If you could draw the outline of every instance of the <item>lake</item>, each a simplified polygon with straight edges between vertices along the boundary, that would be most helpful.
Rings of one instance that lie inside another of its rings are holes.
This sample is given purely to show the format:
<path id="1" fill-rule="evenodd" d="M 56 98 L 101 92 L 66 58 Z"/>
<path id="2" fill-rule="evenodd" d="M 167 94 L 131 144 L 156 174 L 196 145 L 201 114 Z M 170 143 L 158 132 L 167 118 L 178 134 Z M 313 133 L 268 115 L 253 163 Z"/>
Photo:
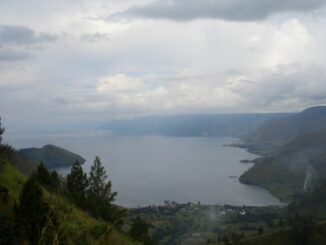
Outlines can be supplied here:
<path id="1" fill-rule="evenodd" d="M 241 184 L 237 178 L 253 164 L 240 163 L 240 160 L 247 159 L 251 160 L 257 157 L 243 149 L 225 146 L 225 145 L 239 141 L 235 138 L 216 137 L 212 138 L 198 137 L 194 138 L 190 137 L 138 136 L 113 136 L 105 132 L 93 132 L 95 133 L 71 134 L 8 134 L 5 140 L 16 148 L 35 147 L 40 147 L 46 144 L 53 144 L 83 156 L 87 161 L 84 165 L 84 169 L 88 171 L 94 159 L 98 155 L 103 163 L 112 182 L 113 190 L 118 192 L 117 203 L 129 207 L 133 207 L 162 204 L 166 200 L 181 202 L 200 202 L 206 204 L 256 205 L 260 206 L 269 205 L 280 205 L 281 203 L 266 190 L 258 187 Z M 67 174 L 68 169 L 60 169 L 61 174 Z"/>

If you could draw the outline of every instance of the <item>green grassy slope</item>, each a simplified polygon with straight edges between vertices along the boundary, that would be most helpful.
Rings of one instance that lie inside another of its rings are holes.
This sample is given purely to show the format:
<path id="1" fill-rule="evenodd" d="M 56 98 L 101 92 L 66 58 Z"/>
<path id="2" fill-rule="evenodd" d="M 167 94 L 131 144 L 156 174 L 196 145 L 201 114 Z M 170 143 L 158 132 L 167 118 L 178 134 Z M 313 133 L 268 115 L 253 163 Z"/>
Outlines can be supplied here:
<path id="1" fill-rule="evenodd" d="M 126 235 L 115 230 L 109 223 L 95 219 L 88 215 L 88 214 L 77 208 L 67 199 L 63 196 L 50 193 L 45 190 L 43 190 L 47 202 L 57 214 L 61 225 L 67 237 L 67 244 L 106 244 L 123 245 L 136 244 Z M 9 201 L 7 205 L 0 201 L 0 214 L 5 213 L 10 216 L 12 216 L 14 202 L 18 202 L 19 194 L 22 187 L 27 178 L 18 171 L 13 165 L 5 161 L 0 155 L 0 185 L 6 187 L 9 191 Z"/>

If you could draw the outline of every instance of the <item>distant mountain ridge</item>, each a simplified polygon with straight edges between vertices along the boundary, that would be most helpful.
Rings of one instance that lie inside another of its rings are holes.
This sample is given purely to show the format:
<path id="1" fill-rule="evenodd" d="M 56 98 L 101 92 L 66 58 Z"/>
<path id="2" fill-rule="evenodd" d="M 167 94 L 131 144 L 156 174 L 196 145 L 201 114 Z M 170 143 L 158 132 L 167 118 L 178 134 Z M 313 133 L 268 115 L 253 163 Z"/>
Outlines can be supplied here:
<path id="1" fill-rule="evenodd" d="M 101 126 L 101 129 L 109 130 L 113 133 L 123 135 L 134 134 L 136 135 L 157 134 L 180 137 L 213 137 L 217 136 L 228 137 L 240 137 L 248 135 L 265 122 L 272 119 L 286 117 L 292 115 L 291 113 L 263 113 L 241 114 L 193 114 L 162 116 L 157 116 L 139 117 L 128 120 L 113 120 Z"/>
<path id="2" fill-rule="evenodd" d="M 276 119 L 271 120 L 264 123 L 255 130 L 247 139 L 248 142 L 257 143 L 267 143 L 276 144 L 280 145 L 289 141 L 300 135 L 308 133 L 321 131 L 326 129 L 326 106 L 319 106 L 315 107 L 312 107 L 305 110 L 300 113 L 294 114 L 287 117 Z"/>
<path id="3" fill-rule="evenodd" d="M 45 166 L 50 169 L 53 169 L 63 167 L 69 167 L 73 165 L 76 160 L 78 160 L 82 165 L 85 161 L 86 160 L 84 158 L 76 154 L 62 148 L 52 145 L 46 145 L 41 148 L 31 148 L 21 149 L 19 150 L 19 154 L 25 158 L 36 162 L 40 162 L 42 161 Z"/>

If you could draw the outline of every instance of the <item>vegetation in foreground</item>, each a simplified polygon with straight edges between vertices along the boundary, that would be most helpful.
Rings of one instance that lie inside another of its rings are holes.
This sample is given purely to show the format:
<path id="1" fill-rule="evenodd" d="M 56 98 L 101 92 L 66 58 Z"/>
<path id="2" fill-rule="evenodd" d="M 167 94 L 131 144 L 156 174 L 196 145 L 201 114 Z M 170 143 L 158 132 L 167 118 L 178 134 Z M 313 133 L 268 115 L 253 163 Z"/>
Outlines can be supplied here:
<path id="1" fill-rule="evenodd" d="M 72 195 L 73 187 L 68 188 L 65 180 L 54 171 L 50 172 L 41 163 L 33 175 L 29 177 L 22 174 L 18 171 L 15 165 L 15 160 L 24 161 L 17 152 L 12 147 L 0 144 L 0 244 L 115 244 L 119 245 L 138 244 L 137 237 L 131 238 L 128 233 L 120 230 L 121 223 L 121 219 L 126 213 L 112 203 L 116 194 L 111 192 L 111 182 L 106 180 L 107 176 L 98 157 L 95 161 L 90 176 L 87 180 L 88 185 L 84 190 L 84 203 L 75 204 L 81 200 L 79 195 Z M 94 201 L 98 201 L 100 205 L 97 209 L 93 209 Z M 78 187 L 78 183 L 70 180 L 70 184 Z M 0 140 L 4 130 L 0 125 Z"/>
<path id="2" fill-rule="evenodd" d="M 23 176 L 1 153 L 0 172 L 0 179 L 1 189 L 5 189 L 6 193 L 0 193 L 0 244 L 77 244 L 135 244 L 130 237 L 122 232 L 113 224 L 103 219 L 93 217 L 89 213 L 77 207 L 69 197 L 57 191 L 52 191 L 40 184 L 37 176 L 30 178 Z"/>

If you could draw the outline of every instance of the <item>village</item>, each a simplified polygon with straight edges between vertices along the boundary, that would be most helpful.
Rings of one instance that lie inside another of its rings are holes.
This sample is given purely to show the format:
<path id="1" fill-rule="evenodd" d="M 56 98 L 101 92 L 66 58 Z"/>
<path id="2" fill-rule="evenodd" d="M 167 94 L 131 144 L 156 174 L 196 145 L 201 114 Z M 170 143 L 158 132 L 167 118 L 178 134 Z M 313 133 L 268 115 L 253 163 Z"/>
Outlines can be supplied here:
<path id="1" fill-rule="evenodd" d="M 146 220 L 150 225 L 150 229 L 154 238 L 163 243 L 161 244 L 168 244 L 173 240 L 186 241 L 190 244 L 195 240 L 196 242 L 200 241 L 205 242 L 208 240 L 212 241 L 216 241 L 222 237 L 234 235 L 241 236 L 260 233 L 271 228 L 278 227 L 281 215 L 283 211 L 282 207 L 274 206 L 265 207 L 247 206 L 235 206 L 226 204 L 204 205 L 199 202 L 195 203 L 192 202 L 182 203 L 166 200 L 160 205 L 151 205 L 146 207 L 142 207 L 129 210 L 130 217 L 140 217 Z"/>
<path id="2" fill-rule="evenodd" d="M 228 214 L 237 214 L 242 216 L 249 215 L 256 215 L 260 214 L 260 208 L 253 206 L 235 206 L 226 204 L 206 205 L 202 205 L 200 202 L 196 203 L 190 202 L 184 203 L 180 203 L 173 201 L 166 200 L 162 205 L 150 205 L 146 207 L 141 207 L 133 210 L 134 213 L 158 213 L 173 214 L 179 212 L 185 212 L 190 211 L 197 212 L 204 211 L 208 209 L 211 210 L 213 209 L 215 213 L 221 216 Z"/>

